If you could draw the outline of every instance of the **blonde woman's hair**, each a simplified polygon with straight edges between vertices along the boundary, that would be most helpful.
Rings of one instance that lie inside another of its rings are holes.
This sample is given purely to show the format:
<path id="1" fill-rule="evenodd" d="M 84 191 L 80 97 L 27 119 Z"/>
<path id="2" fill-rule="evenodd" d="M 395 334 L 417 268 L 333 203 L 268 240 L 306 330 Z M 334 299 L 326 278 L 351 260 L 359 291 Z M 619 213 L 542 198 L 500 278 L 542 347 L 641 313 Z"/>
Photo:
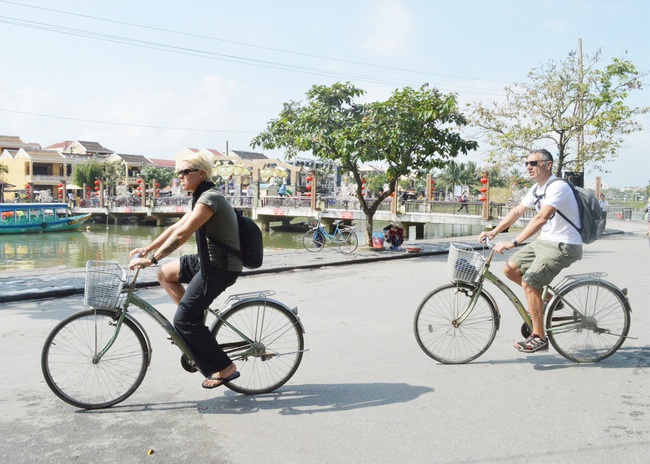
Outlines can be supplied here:
<path id="1" fill-rule="evenodd" d="M 204 154 L 198 153 L 194 154 L 194 153 L 183 158 L 182 161 L 190 165 L 193 169 L 197 169 L 203 172 L 206 176 L 206 180 L 211 181 L 213 176 L 212 172 L 213 168 L 212 164 Z"/>

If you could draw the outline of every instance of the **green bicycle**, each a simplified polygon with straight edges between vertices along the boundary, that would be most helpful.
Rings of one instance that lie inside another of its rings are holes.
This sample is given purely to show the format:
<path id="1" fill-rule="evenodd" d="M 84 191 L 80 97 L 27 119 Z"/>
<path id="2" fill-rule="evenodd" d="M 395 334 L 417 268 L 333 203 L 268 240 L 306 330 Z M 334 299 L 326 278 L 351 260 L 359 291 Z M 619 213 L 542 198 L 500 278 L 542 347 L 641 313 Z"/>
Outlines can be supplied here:
<path id="1" fill-rule="evenodd" d="M 532 321 L 522 303 L 508 286 L 489 270 L 494 253 L 493 248 L 487 259 L 467 246 L 451 243 L 447 265 L 447 272 L 454 282 L 436 289 L 427 295 L 417 309 L 414 321 L 414 330 L 417 343 L 428 356 L 442 363 L 451 364 L 467 363 L 481 356 L 492 344 L 500 324 L 500 313 L 495 300 L 484 288 L 484 281 L 491 282 L 506 295 L 524 321 L 521 331 L 524 337 L 528 337 L 532 329 Z M 601 271 L 583 274 L 567 275 L 556 287 L 546 286 L 542 295 L 545 300 L 550 293 L 551 298 L 546 307 L 545 329 L 552 345 L 565 358 L 580 363 L 592 363 L 605 359 L 617 351 L 626 339 L 630 326 L 631 309 L 626 289 L 621 289 L 603 279 L 607 274 Z"/>
<path id="2" fill-rule="evenodd" d="M 84 302 L 93 308 L 72 315 L 59 323 L 47 337 L 42 351 L 41 366 L 46 383 L 56 396 L 74 406 L 85 409 L 107 408 L 122 402 L 134 393 L 143 381 L 152 357 L 151 343 L 143 327 L 130 313 L 131 307 L 139 308 L 161 326 L 171 341 L 182 351 L 181 364 L 187 372 L 196 372 L 193 356 L 173 326 L 158 310 L 134 293 L 139 270 L 135 271 L 131 281 L 117 263 L 98 261 L 87 261 Z M 236 364 L 242 376 L 223 385 L 236 392 L 249 395 L 271 392 L 285 384 L 295 373 L 301 362 L 304 349 L 303 326 L 297 315 L 297 308 L 291 309 L 282 303 L 269 298 L 274 291 L 260 291 L 230 295 L 218 309 L 206 309 L 206 318 L 210 313 L 215 317 L 209 328 L 224 350 Z"/>

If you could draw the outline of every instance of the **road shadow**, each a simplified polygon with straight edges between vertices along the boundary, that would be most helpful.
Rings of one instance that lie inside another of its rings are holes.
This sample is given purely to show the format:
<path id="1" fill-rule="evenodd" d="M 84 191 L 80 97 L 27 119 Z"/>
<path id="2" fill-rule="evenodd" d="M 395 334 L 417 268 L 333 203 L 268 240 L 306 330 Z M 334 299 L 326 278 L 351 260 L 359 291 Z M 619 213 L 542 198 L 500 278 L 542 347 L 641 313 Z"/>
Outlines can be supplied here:
<path id="1" fill-rule="evenodd" d="M 421 386 L 413 386 L 403 383 L 349 383 L 347 384 L 315 384 L 286 386 L 275 392 L 263 395 L 247 396 L 237 394 L 233 392 L 226 392 L 223 396 L 199 402 L 197 407 L 200 414 L 247 414 L 254 413 L 264 410 L 276 410 L 283 415 L 297 415 L 336 412 L 382 406 L 392 404 L 409 402 L 426 393 L 434 392 L 433 388 Z"/>

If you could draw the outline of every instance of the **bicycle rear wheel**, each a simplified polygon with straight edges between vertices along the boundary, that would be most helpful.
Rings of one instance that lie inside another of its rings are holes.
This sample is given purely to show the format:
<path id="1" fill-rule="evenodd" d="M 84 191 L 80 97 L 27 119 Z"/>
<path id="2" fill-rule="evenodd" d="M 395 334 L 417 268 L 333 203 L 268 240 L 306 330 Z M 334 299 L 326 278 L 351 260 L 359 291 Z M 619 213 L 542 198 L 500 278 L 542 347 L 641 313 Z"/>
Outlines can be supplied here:
<path id="1" fill-rule="evenodd" d="M 261 299 L 244 302 L 225 312 L 212 330 L 220 345 L 236 365 L 241 377 L 225 384 L 231 390 L 247 395 L 269 393 L 284 385 L 294 374 L 301 363 L 304 346 L 302 327 L 296 315 L 279 304 L 271 301 Z M 252 343 L 245 339 L 237 331 L 246 336 Z"/>
<path id="2" fill-rule="evenodd" d="M 303 245 L 305 249 L 311 252 L 317 252 L 322 250 L 325 244 L 325 238 L 321 232 L 317 229 L 313 229 L 306 232 L 303 237 Z"/>
<path id="3" fill-rule="evenodd" d="M 604 281 L 576 281 L 562 291 L 549 309 L 546 322 L 546 330 L 551 343 L 560 354 L 566 358 L 579 363 L 591 363 L 600 361 L 612 355 L 624 342 L 629 330 L 630 322 L 629 306 L 626 298 L 619 289 Z"/>
<path id="4" fill-rule="evenodd" d="M 416 313 L 414 321 L 414 329 L 416 340 L 423 351 L 432 358 L 442 363 L 449 364 L 457 364 L 466 363 L 477 358 L 485 352 L 494 340 L 498 326 L 499 315 L 490 297 L 483 291 L 478 295 L 475 306 L 469 315 L 459 323 L 459 317 L 464 313 L 476 291 L 471 285 L 457 283 L 443 286 L 430 293 L 421 303 Z"/>
<path id="5" fill-rule="evenodd" d="M 46 339 L 41 356 L 41 366 L 46 383 L 59 398 L 74 406 L 85 409 L 96 409 L 109 407 L 119 403 L 129 397 L 139 386 L 143 380 L 149 363 L 149 353 L 144 335 L 136 324 L 125 318 L 115 341 L 109 350 L 97 363 L 93 357 L 106 346 L 115 333 L 115 312 L 107 310 L 88 310 L 73 315 L 60 322 L 52 331 Z"/>
<path id="6" fill-rule="evenodd" d="M 335 236 L 335 243 L 340 251 L 344 253 L 351 253 L 355 251 L 358 245 L 358 239 L 356 235 L 353 231 L 349 230 L 341 230 L 339 235 Z"/>

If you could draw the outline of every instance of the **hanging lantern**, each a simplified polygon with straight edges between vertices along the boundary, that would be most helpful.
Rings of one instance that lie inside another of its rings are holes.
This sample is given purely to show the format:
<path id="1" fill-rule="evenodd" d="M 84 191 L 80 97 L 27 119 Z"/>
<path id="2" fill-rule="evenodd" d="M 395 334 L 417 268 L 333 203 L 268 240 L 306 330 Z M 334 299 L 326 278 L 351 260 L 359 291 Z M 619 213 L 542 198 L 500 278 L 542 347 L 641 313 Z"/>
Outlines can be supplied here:
<path id="1" fill-rule="evenodd" d="M 311 197 L 311 193 L 309 192 L 308 191 L 305 195 L 308 197 Z"/>
<path id="2" fill-rule="evenodd" d="M 483 195 L 483 196 L 480 197 L 480 201 L 483 202 L 485 202 L 487 199 L 487 197 Z"/>
<path id="3" fill-rule="evenodd" d="M 156 187 L 160 187 L 160 183 L 156 183 L 155 185 Z"/>
<path id="4" fill-rule="evenodd" d="M 309 182 L 311 182 L 313 179 L 314 178 L 310 175 L 306 177 L 306 180 Z"/>
<path id="5" fill-rule="evenodd" d="M 97 185 L 95 188 L 95 191 L 99 191 L 99 187 Z"/>
<path id="6" fill-rule="evenodd" d="M 480 190 L 481 193 L 486 193 L 488 189 L 486 188 L 488 187 L 482 187 Z"/>
<path id="7" fill-rule="evenodd" d="M 25 187 L 26 190 L 29 190 L 31 188 L 30 184 L 26 184 Z"/>
<path id="8" fill-rule="evenodd" d="M 142 179 L 140 178 L 139 178 L 135 181 L 139 184 L 143 183 L 142 182 Z"/>
<path id="9" fill-rule="evenodd" d="M 141 192 L 139 191 L 137 191 L 136 194 L 139 198 L 141 196 Z"/>
<path id="10" fill-rule="evenodd" d="M 57 185 L 59 188 L 63 187 L 63 185 L 64 184 L 60 183 Z"/>
<path id="11" fill-rule="evenodd" d="M 488 178 L 482 177 L 481 179 L 480 177 L 480 182 L 485 185 L 486 184 L 488 183 Z"/>
<path id="12" fill-rule="evenodd" d="M 306 188 L 309 192 L 312 188 L 312 184 L 311 186 L 310 184 L 306 186 Z"/>
<path id="13" fill-rule="evenodd" d="M 99 180 L 95 180 L 94 183 L 95 185 L 99 185 L 100 183 L 100 181 Z"/>

